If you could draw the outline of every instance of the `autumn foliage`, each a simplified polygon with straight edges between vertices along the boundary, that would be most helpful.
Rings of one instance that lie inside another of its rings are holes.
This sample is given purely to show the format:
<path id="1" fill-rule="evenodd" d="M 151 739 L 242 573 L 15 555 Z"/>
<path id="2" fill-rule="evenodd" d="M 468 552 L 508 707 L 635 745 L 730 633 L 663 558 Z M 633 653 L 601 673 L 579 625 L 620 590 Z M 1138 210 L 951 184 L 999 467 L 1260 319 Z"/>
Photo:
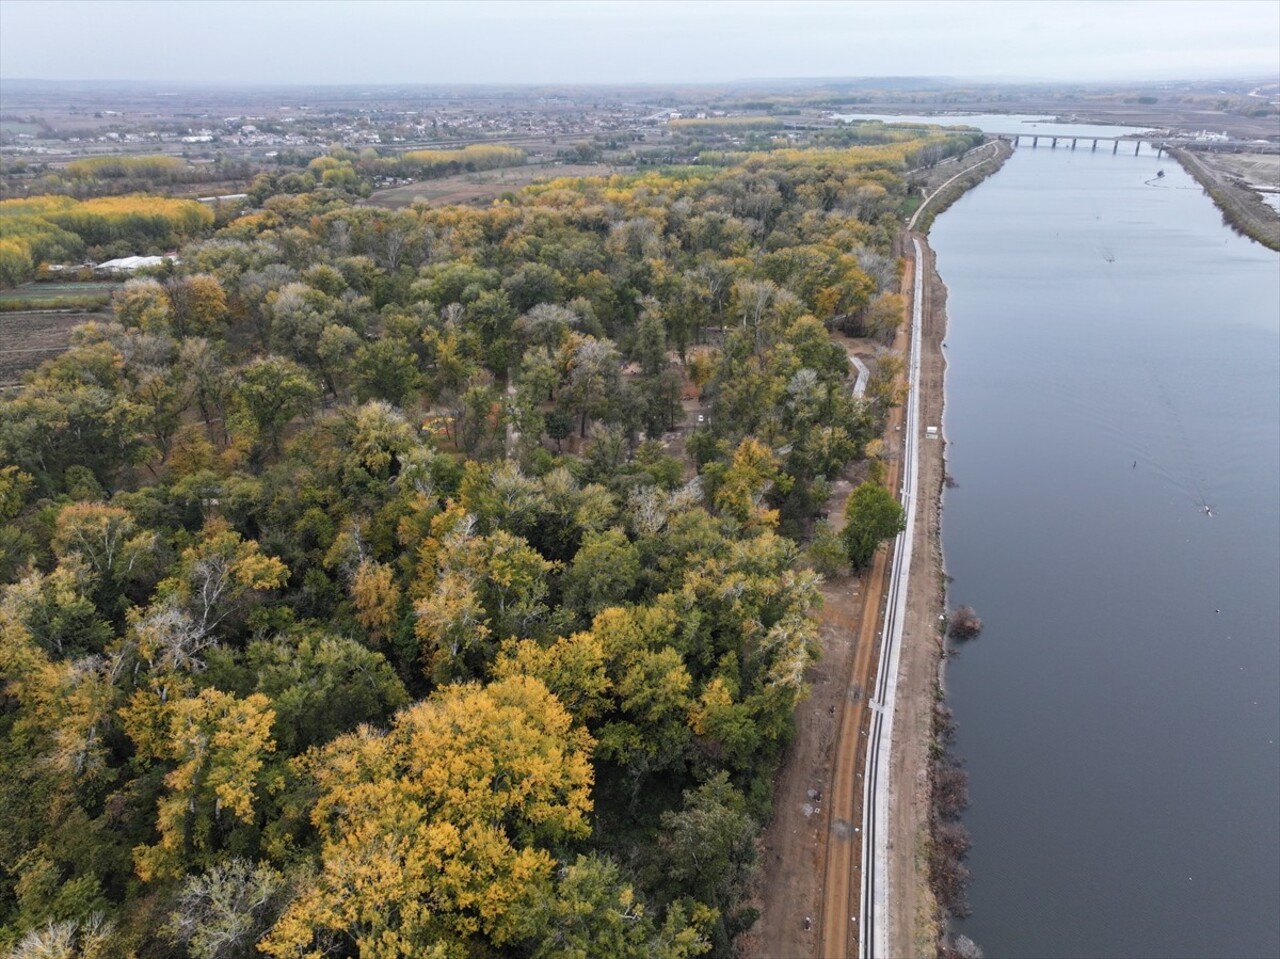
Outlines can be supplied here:
<path id="1" fill-rule="evenodd" d="M 162 276 L 123 283 L 104 313 L 0 400 L 0 879 L 0 949 L 59 935 L 120 956 L 625 957 L 731 956 L 754 915 L 746 903 L 759 831 L 816 650 L 820 579 L 802 550 L 837 483 L 874 449 L 897 383 L 895 361 L 884 359 L 866 399 L 852 396 L 849 357 L 829 330 L 858 323 L 886 334 L 900 307 L 892 245 L 907 190 L 902 173 L 922 151 L 962 149 L 968 140 L 920 130 L 870 145 L 748 151 L 707 164 L 536 184 L 484 208 L 427 205 L 394 212 L 351 203 L 350 171 L 389 158 L 338 156 L 256 183 L 249 212 L 218 230 L 202 205 L 141 195 L 86 201 L 51 196 L 0 204 L 0 255 L 31 264 L 119 242 L 181 243 L 180 261 Z M 824 546 L 861 565 L 901 526 L 901 510 L 884 489 L 858 487 L 841 537 L 820 528 Z M 492 146 L 404 155 L 419 173 L 520 162 L 519 150 Z"/>
<path id="2" fill-rule="evenodd" d="M 127 243 L 130 252 L 159 252 L 199 236 L 213 226 L 214 215 L 203 203 L 142 194 L 77 201 L 65 196 L 44 196 L 0 201 L 0 282 L 11 286 L 30 278 L 36 266 L 43 262 L 56 263 L 84 257 L 89 249 Z"/>

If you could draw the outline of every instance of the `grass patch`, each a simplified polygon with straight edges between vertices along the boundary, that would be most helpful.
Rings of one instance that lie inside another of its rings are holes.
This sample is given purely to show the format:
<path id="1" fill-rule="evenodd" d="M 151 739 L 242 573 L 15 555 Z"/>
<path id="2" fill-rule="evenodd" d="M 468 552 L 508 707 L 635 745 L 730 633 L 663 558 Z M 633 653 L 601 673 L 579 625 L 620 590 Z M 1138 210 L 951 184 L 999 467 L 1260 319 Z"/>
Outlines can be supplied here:
<path id="1" fill-rule="evenodd" d="M 6 297 L 0 298 L 0 312 L 27 312 L 47 310 L 62 310 L 91 312 L 106 306 L 110 301 L 110 294 L 98 294 L 94 295 L 70 295 L 42 298 L 28 298 Z"/>
<path id="2" fill-rule="evenodd" d="M 47 282 L 29 283 L 10 290 L 0 291 L 0 312 L 20 312 L 44 310 L 65 310 L 92 311 L 106 306 L 110 301 L 113 292 L 120 287 L 120 283 L 105 281 L 89 282 Z"/>

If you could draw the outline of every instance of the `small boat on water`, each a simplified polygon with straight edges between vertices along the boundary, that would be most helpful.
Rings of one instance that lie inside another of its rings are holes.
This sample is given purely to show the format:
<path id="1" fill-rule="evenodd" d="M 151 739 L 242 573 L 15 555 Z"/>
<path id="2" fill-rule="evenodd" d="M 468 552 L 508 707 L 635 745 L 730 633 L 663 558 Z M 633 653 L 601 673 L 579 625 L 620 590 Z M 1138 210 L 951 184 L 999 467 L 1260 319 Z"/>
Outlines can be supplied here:
<path id="1" fill-rule="evenodd" d="M 1164 169 L 1161 169 L 1157 171 L 1156 177 L 1159 178 L 1163 178 L 1165 174 L 1163 170 Z"/>

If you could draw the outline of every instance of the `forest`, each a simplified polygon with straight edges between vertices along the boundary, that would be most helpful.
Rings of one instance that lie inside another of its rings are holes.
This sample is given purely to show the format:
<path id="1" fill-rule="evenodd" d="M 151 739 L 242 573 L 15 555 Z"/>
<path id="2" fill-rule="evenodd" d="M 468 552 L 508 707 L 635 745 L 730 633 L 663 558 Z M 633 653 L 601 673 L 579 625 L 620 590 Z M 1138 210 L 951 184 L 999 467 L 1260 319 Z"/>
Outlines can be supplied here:
<path id="1" fill-rule="evenodd" d="M 329 158 L 289 192 L 261 180 L 244 215 L 217 225 L 207 210 L 156 197 L 39 198 L 0 210 L 33 268 L 46 250 L 79 250 L 127 234 L 181 244 L 180 259 L 120 287 L 109 314 L 75 329 L 71 347 L 0 400 L 0 869 L 0 946 L 16 957 L 625 957 L 726 957 L 756 916 L 745 899 L 774 778 L 814 654 L 822 569 L 864 561 L 865 543 L 843 548 L 823 519 L 834 481 L 856 468 L 876 482 L 878 438 L 899 391 L 897 358 L 886 354 L 863 399 L 852 396 L 849 359 L 832 330 L 890 340 L 903 311 L 894 248 L 912 169 L 973 147 L 975 135 L 920 130 L 901 142 L 722 153 L 712 162 L 532 185 L 485 208 L 422 205 L 394 212 L 360 205 L 341 159 Z"/>

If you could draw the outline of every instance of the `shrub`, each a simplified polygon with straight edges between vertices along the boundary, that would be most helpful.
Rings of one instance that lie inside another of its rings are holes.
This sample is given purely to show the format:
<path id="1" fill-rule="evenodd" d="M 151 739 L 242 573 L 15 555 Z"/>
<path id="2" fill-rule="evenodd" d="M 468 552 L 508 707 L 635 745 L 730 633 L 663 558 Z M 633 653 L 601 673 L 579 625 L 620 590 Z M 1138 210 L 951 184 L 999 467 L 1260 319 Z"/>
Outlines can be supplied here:
<path id="1" fill-rule="evenodd" d="M 983 625 L 982 621 L 971 606 L 964 605 L 953 611 L 949 619 L 948 634 L 952 638 L 960 640 L 966 640 L 974 638 L 981 632 Z"/>

